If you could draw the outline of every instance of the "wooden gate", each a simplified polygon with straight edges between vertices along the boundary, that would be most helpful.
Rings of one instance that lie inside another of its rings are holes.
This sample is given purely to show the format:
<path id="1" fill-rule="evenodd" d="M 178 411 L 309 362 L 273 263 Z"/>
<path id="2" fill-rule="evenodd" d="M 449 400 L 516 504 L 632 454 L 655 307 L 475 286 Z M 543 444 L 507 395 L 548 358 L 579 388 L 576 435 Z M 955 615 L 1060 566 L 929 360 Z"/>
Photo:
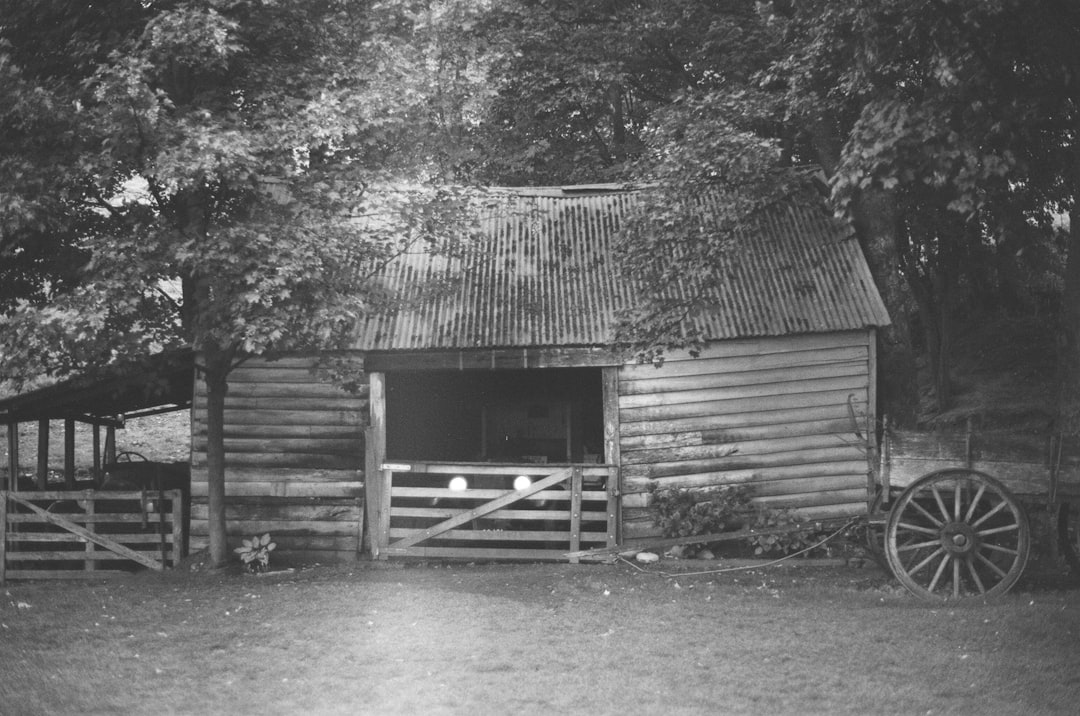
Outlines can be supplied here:
<path id="1" fill-rule="evenodd" d="M 617 471 L 612 467 L 601 465 L 501 465 L 482 463 L 384 463 L 381 467 L 381 480 L 370 481 L 369 503 L 374 509 L 370 519 L 373 552 L 377 558 L 406 557 L 577 561 L 568 554 L 592 546 L 615 546 L 617 538 Z"/>
<path id="2" fill-rule="evenodd" d="M 0 491 L 0 585 L 8 579 L 72 578 L 130 573 L 130 568 L 136 565 L 160 571 L 170 562 L 175 566 L 182 556 L 184 540 L 183 497 L 181 490 L 119 491 L 84 490 L 80 491 L 44 491 L 24 492 Z"/>

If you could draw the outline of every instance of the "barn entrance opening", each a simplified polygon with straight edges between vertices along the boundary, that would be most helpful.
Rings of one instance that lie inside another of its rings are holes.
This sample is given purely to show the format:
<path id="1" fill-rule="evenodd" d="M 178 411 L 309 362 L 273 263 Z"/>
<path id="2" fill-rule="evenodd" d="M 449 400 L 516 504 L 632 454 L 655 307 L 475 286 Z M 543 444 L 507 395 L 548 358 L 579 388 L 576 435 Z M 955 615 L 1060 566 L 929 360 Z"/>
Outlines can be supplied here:
<path id="1" fill-rule="evenodd" d="M 386 373 L 387 457 L 397 460 L 502 462 L 507 463 L 594 463 L 602 462 L 603 436 L 602 380 L 600 369 L 510 370 L 475 372 L 449 371 Z"/>
<path id="2" fill-rule="evenodd" d="M 615 543 L 615 481 L 611 467 L 603 464 L 603 382 L 601 369 L 546 369 L 463 372 L 449 371 L 386 373 L 386 461 L 384 465 L 386 530 L 378 551 L 384 556 L 513 559 L 562 559 L 579 549 Z"/>

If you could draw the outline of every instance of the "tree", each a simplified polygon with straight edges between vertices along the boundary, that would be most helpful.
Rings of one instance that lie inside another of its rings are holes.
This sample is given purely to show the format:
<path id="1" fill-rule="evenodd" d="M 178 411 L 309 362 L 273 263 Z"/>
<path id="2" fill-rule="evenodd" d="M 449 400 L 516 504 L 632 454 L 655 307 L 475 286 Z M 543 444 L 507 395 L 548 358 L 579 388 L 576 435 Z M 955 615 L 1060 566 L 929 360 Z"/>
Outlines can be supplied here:
<path id="1" fill-rule="evenodd" d="M 78 83 L 90 77 L 96 66 L 129 37 L 145 13 L 139 2 L 84 4 L 54 1 L 2 3 L 0 84 L 0 183 L 5 189 L 0 199 L 0 312 L 11 307 L 18 298 L 44 302 L 52 290 L 61 290 L 75 283 L 79 267 L 88 259 L 79 238 L 100 228 L 102 217 L 85 207 L 64 202 L 60 193 L 52 192 L 71 178 L 66 170 L 74 159 L 81 133 L 73 110 Z"/>
<path id="2" fill-rule="evenodd" d="M 36 121 L 58 111 L 56 125 L 40 121 L 23 124 L 27 136 L 48 161 L 13 146 L 5 178 L 17 199 L 4 208 L 5 238 L 25 229 L 53 205 L 71 206 L 71 216 L 92 219 L 93 231 L 65 222 L 86 260 L 74 285 L 50 286 L 39 301 L 19 300 L 0 322 L 0 345 L 20 378 L 45 369 L 59 375 L 185 341 L 196 350 L 207 397 L 207 450 L 210 556 L 215 565 L 225 560 L 223 401 L 230 371 L 249 357 L 338 345 L 362 313 L 381 310 L 392 300 L 373 278 L 387 261 L 419 240 L 448 249 L 458 205 L 452 192 L 374 192 L 373 186 L 402 176 L 399 166 L 372 165 L 366 149 L 407 135 L 409 102 L 420 90 L 383 70 L 399 56 L 412 28 L 408 6 L 348 0 L 253 2 L 249 0 L 179 0 L 134 3 L 130 31 L 106 48 L 93 42 L 80 72 L 57 76 L 27 73 L 9 53 L 0 60 L 4 93 Z M 29 17 L 3 26 L 4 37 L 17 37 Z M 178 279 L 179 296 L 162 289 Z"/>
<path id="3" fill-rule="evenodd" d="M 834 180 L 834 198 L 849 209 L 864 195 L 888 192 L 895 208 L 897 249 L 901 269 L 918 301 L 940 405 L 947 406 L 950 394 L 947 345 L 958 289 L 981 268 L 977 255 L 1001 248 L 1019 237 L 1028 249 L 1048 245 L 1053 239 L 1053 214 L 1074 210 L 1078 189 L 1075 156 L 1078 119 L 1076 78 L 1080 63 L 1074 49 L 1080 37 L 1080 11 L 1071 4 L 1047 0 L 1039 3 L 920 0 L 873 0 L 848 10 L 802 19 L 829 37 L 845 35 L 850 53 L 845 70 L 834 75 L 834 84 L 848 97 L 861 97 L 858 116 L 851 128 Z M 1064 384 L 1061 416 L 1076 429 L 1076 402 L 1080 389 L 1074 368 L 1080 358 L 1076 320 L 1080 313 L 1078 281 L 1066 269 L 1062 327 L 1068 349 L 1060 357 Z M 820 44 L 803 60 L 818 68 L 837 46 Z M 1069 251 L 1070 265 L 1080 251 L 1073 228 Z"/>
<path id="4" fill-rule="evenodd" d="M 631 164 L 647 150 L 657 111 L 667 108 L 686 91 L 744 87 L 752 73 L 765 66 L 773 46 L 758 20 L 753 1 L 704 2 L 700 0 L 622 0 L 515 0 L 496 4 L 479 25 L 491 38 L 488 61 L 491 102 L 477 135 L 486 147 L 475 175 L 479 180 L 513 184 L 560 184 L 633 179 Z"/>
<path id="5" fill-rule="evenodd" d="M 884 404 L 901 423 L 915 421 L 917 408 L 916 352 L 925 351 L 939 409 L 948 408 L 952 395 L 950 356 L 956 318 L 971 303 L 998 301 L 997 294 L 1019 295 L 1015 277 L 1027 275 L 1052 284 L 1056 256 L 1054 215 L 1075 205 L 1077 9 L 1057 0 L 1031 4 L 1010 0 L 888 0 L 775 2 L 533 2 L 519 0 L 491 16 L 506 31 L 493 67 L 491 116 L 481 132 L 502 156 L 484 165 L 480 175 L 560 183 L 604 178 L 655 183 L 659 199 L 628 232 L 625 257 L 632 269 L 652 276 L 650 294 L 630 322 L 644 343 L 685 343 L 694 297 L 672 302 L 670 288 L 679 278 L 700 286 L 708 260 L 724 250 L 742 215 L 787 189 L 777 168 L 802 162 L 819 165 L 830 180 L 834 203 L 851 219 L 894 323 L 880 335 Z M 704 234 L 681 199 L 709 185 L 724 191 L 732 209 Z M 611 87 L 619 87 L 621 101 L 612 102 Z M 1080 365 L 1080 361 L 1062 357 L 1061 366 Z M 1076 302 L 1065 298 L 1066 314 Z"/>

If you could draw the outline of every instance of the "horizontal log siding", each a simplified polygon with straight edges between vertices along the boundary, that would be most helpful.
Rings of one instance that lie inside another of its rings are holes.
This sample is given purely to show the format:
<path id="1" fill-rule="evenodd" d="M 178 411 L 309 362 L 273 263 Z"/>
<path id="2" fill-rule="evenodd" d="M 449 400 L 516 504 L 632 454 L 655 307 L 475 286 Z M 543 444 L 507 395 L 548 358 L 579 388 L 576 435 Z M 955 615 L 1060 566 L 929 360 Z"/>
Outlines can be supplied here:
<path id="1" fill-rule="evenodd" d="M 296 357 L 270 362 L 252 359 L 231 373 L 225 411 L 226 486 L 226 522 L 230 546 L 246 537 L 270 532 L 280 551 L 327 561 L 355 559 L 360 545 L 363 490 L 363 426 L 368 407 L 366 386 L 358 395 L 352 395 L 311 373 L 312 358 Z M 207 536 L 207 498 L 205 386 L 197 380 L 192 423 L 192 550 L 205 547 Z"/>
<path id="2" fill-rule="evenodd" d="M 865 434 L 870 396 L 870 331 L 849 332 L 717 342 L 710 344 L 700 357 L 672 356 L 659 369 L 645 364 L 620 368 L 618 384 L 624 539 L 658 535 L 648 508 L 652 487 L 704 488 L 740 483 L 753 484 L 756 502 L 776 508 L 789 508 L 810 519 L 832 519 L 865 513 L 868 466 L 865 441 L 854 434 L 850 412 L 853 408 L 860 432 Z"/>

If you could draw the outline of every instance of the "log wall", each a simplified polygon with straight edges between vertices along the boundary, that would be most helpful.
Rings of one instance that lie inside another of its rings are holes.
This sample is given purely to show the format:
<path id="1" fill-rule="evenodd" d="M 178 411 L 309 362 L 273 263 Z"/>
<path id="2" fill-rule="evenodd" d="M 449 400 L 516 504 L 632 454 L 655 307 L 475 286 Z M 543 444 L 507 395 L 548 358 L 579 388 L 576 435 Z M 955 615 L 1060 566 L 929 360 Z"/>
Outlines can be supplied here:
<path id="1" fill-rule="evenodd" d="M 226 519 L 230 547 L 238 545 L 241 538 L 269 532 L 281 550 L 299 557 L 324 561 L 357 559 L 363 527 L 363 428 L 368 408 L 367 388 L 351 395 L 313 373 L 314 358 L 295 357 L 272 361 L 249 361 L 231 373 L 225 409 Z M 193 551 L 207 546 L 206 404 L 204 383 L 196 381 L 192 426 L 192 499 L 191 544 Z"/>
<path id="2" fill-rule="evenodd" d="M 700 357 L 670 356 L 659 369 L 650 365 L 623 366 L 618 377 L 619 442 L 623 501 L 623 540 L 659 535 L 648 509 L 651 487 L 707 487 L 743 483 L 753 485 L 756 502 L 778 508 L 789 508 L 810 519 L 830 519 L 865 513 L 869 470 L 867 435 L 872 435 L 874 359 L 873 334 L 870 330 L 710 343 Z"/>

